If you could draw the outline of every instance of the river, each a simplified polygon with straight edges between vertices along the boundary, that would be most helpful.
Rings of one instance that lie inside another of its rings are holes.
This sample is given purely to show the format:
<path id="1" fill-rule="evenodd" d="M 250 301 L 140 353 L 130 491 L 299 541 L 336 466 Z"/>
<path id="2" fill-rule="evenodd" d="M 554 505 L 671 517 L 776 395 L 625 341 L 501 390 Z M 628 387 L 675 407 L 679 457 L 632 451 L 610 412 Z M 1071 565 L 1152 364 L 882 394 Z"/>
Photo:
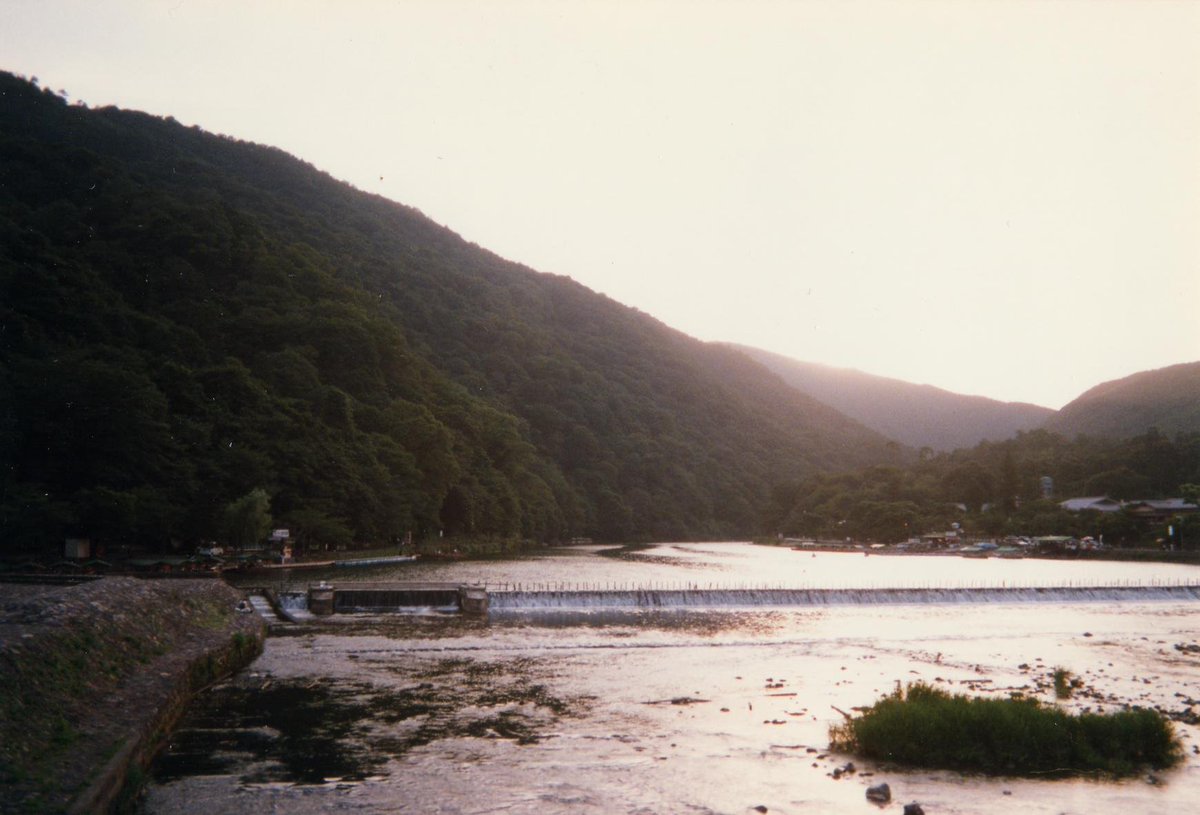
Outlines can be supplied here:
<path id="1" fill-rule="evenodd" d="M 337 615 L 314 623 L 276 625 L 261 657 L 244 672 L 200 696 L 152 771 L 142 810 L 146 813 L 342 812 L 499 813 L 753 813 L 872 812 L 865 787 L 887 781 L 894 795 L 891 812 L 914 800 L 928 813 L 1179 813 L 1200 801 L 1200 728 L 1176 724 L 1188 757 L 1178 768 L 1120 781 L 987 778 L 878 765 L 827 752 L 829 725 L 902 683 L 923 680 L 956 691 L 1005 696 L 1017 690 L 1053 703 L 1052 670 L 1062 666 L 1084 680 L 1069 709 L 1114 710 L 1130 703 L 1179 713 L 1200 697 L 1200 656 L 1186 649 L 1200 629 L 1200 602 L 1183 600 L 1051 601 L 1042 602 L 849 604 L 832 606 L 590 607 L 495 610 L 486 620 L 443 614 Z M 735 543 L 666 545 L 615 556 L 596 546 L 509 560 L 415 563 L 323 578 L 479 582 L 500 589 L 741 589 L 1164 586 L 1200 582 L 1195 567 L 1161 564 L 819 554 Z M 857 771 L 835 777 L 834 771 L 853 759 Z"/>

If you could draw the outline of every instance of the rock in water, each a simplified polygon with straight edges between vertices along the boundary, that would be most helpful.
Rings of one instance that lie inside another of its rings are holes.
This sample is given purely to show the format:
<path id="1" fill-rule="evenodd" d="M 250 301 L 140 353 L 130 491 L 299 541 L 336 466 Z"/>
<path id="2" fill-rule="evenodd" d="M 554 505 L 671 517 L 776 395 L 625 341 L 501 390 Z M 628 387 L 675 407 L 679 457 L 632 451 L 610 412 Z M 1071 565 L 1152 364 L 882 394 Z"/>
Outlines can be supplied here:
<path id="1" fill-rule="evenodd" d="M 869 787 L 866 791 L 866 798 L 872 802 L 881 803 L 888 803 L 891 799 L 891 794 L 889 785 L 886 782 L 878 785 Z"/>

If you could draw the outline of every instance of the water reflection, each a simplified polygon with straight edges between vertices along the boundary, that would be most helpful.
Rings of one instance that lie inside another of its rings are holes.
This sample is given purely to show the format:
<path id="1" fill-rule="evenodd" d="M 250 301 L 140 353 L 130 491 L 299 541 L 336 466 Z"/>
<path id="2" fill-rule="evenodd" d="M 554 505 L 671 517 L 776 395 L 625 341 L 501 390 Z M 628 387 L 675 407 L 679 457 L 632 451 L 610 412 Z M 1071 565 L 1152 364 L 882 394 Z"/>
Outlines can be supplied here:
<path id="1" fill-rule="evenodd" d="M 326 572 L 286 572 L 274 576 L 248 575 L 241 579 L 250 586 L 269 582 L 273 588 L 299 588 L 322 579 L 338 582 L 411 581 L 479 583 L 493 587 L 618 589 L 625 588 L 680 588 L 693 585 L 703 589 L 738 588 L 927 588 L 993 586 L 1090 586 L 1175 584 L 1200 580 L 1200 568 L 1181 564 L 1029 559 L 1017 560 L 989 559 L 975 560 L 946 556 L 895 556 L 793 551 L 787 548 L 733 543 L 666 545 L 620 551 L 619 557 L 605 556 L 601 547 L 547 549 L 539 554 L 512 559 L 451 562 L 417 562 L 359 569 L 331 569 Z"/>

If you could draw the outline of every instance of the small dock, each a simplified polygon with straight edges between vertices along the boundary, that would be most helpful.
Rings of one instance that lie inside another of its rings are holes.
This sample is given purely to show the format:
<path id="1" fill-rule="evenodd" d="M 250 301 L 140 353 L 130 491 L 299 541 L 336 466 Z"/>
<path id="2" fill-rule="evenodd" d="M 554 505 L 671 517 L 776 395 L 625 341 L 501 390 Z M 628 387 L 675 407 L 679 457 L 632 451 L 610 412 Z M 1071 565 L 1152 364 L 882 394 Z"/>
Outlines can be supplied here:
<path id="1" fill-rule="evenodd" d="M 333 584 L 323 583 L 308 588 L 308 610 L 316 616 L 338 613 L 395 611 L 408 609 L 425 608 L 474 614 L 487 614 L 489 600 L 488 591 L 484 587 L 450 583 L 380 583 L 352 582 Z"/>

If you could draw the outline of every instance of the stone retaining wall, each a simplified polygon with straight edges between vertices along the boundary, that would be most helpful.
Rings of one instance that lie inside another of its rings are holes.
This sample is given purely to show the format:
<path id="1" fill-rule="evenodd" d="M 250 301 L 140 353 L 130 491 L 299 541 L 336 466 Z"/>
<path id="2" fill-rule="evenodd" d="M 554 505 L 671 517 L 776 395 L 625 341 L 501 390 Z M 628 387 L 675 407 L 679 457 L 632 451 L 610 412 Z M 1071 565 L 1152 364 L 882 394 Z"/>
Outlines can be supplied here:
<path id="1" fill-rule="evenodd" d="M 0 791 L 0 813 L 49 812 L 93 813 L 108 811 L 141 775 L 197 690 L 247 664 L 260 652 L 266 628 L 259 616 L 235 611 L 242 594 L 219 580 L 144 580 L 132 578 L 107 578 L 75 586 L 41 586 L 0 584 Z"/>

